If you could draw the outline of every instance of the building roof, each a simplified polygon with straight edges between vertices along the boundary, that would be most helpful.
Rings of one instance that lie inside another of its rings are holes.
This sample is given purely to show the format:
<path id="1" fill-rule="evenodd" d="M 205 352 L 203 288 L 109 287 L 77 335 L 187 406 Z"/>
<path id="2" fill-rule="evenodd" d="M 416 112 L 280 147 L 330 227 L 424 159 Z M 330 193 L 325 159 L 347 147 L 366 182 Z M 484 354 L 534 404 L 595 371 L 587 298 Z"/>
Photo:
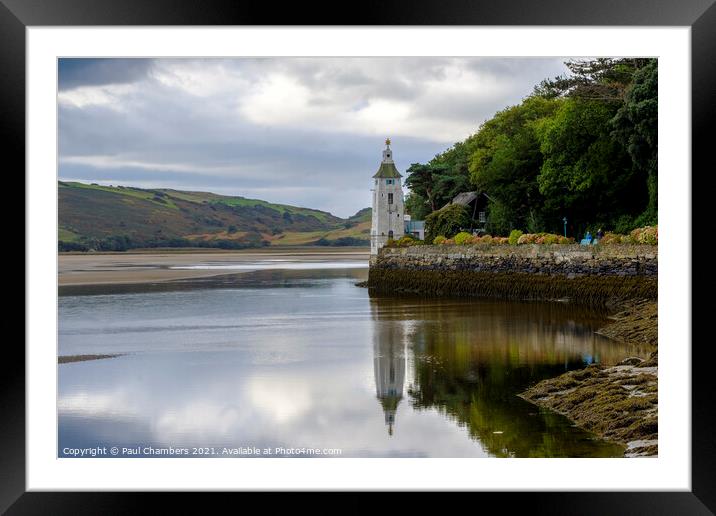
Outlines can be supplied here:
<path id="1" fill-rule="evenodd" d="M 455 204 L 468 205 L 479 196 L 477 191 L 473 191 L 471 192 L 463 192 L 454 197 L 449 204 Z"/>
<path id="2" fill-rule="evenodd" d="M 393 163 L 382 162 L 379 169 L 373 177 L 374 178 L 398 178 L 402 177 Z"/>
<path id="3" fill-rule="evenodd" d="M 443 208 L 452 204 L 458 204 L 467 206 L 471 203 L 478 197 L 481 195 L 485 196 L 487 199 L 492 200 L 486 193 L 475 191 L 470 192 L 463 192 L 454 197 L 451 201 L 445 204 Z"/>

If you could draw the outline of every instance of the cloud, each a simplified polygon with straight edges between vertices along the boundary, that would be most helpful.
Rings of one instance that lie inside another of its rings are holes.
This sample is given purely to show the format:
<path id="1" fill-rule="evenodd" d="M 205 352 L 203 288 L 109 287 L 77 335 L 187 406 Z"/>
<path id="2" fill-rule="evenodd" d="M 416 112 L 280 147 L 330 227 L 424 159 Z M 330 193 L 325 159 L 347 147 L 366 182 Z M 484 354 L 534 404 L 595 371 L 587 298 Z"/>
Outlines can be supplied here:
<path id="1" fill-rule="evenodd" d="M 370 178 L 379 164 L 384 137 L 391 136 L 398 168 L 403 171 L 413 162 L 424 162 L 470 134 L 497 111 L 520 101 L 542 79 L 564 73 L 565 68 L 559 58 L 375 58 L 100 59 L 61 59 L 59 66 L 59 178 L 136 186 L 205 189 L 220 193 L 258 197 L 271 201 L 312 207 L 347 216 L 370 204 Z"/>
<path id="2" fill-rule="evenodd" d="M 123 84 L 136 82 L 146 77 L 153 63 L 152 59 L 136 58 L 118 58 L 106 59 L 84 58 L 63 58 L 58 60 L 58 83 L 60 91 L 75 88 L 79 86 L 92 86 L 112 84 Z"/>

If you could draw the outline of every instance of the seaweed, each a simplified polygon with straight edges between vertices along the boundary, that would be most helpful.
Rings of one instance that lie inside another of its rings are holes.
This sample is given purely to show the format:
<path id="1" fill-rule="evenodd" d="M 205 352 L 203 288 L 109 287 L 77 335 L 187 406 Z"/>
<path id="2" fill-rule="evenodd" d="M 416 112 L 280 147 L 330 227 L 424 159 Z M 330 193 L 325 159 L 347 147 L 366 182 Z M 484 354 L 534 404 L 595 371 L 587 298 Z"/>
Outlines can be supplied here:
<path id="1" fill-rule="evenodd" d="M 417 294 L 423 296 L 477 297 L 519 300 L 567 300 L 577 304 L 596 306 L 604 306 L 611 303 L 632 299 L 642 299 L 653 300 L 657 299 L 657 278 L 653 276 L 606 276 L 588 275 L 571 277 L 560 275 L 488 272 L 463 270 L 393 269 L 370 267 L 368 283 L 371 294 Z"/>

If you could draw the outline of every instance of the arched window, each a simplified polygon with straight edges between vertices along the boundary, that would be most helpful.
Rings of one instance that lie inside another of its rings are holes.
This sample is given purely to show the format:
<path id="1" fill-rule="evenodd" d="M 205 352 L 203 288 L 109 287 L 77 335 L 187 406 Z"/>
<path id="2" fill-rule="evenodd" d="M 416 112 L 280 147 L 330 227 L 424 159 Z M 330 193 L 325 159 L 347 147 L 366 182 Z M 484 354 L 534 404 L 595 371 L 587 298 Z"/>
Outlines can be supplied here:
<path id="1" fill-rule="evenodd" d="M 388 234 L 389 239 L 393 239 L 394 232 L 391 229 Z"/>

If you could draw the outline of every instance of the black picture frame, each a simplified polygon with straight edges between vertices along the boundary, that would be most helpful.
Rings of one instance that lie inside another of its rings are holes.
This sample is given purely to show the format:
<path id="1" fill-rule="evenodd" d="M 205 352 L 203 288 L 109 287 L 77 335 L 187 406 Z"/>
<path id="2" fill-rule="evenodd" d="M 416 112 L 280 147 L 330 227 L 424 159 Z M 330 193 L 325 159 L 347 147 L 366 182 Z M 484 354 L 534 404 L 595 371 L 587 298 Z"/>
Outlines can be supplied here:
<path id="1" fill-rule="evenodd" d="M 367 0 L 356 5 L 324 2 L 275 4 L 255 1 L 91 0 L 0 0 L 0 111 L 2 118 L 0 125 L 6 167 L 10 157 L 17 170 L 25 168 L 25 29 L 30 26 L 144 25 L 403 25 L 660 26 L 687 26 L 691 28 L 692 114 L 692 181 L 714 172 L 709 150 L 713 145 L 708 131 L 716 117 L 716 0 L 504 0 L 499 2 L 479 0 L 416 0 L 409 2 Z M 497 497 L 509 497 L 512 510 L 522 506 L 531 513 L 570 514 L 711 514 L 716 512 L 716 435 L 710 423 L 716 401 L 710 381 L 715 348 L 709 339 L 697 340 L 695 329 L 707 325 L 709 303 L 697 303 L 708 287 L 707 281 L 692 282 L 692 488 L 691 492 L 473 493 L 470 500 L 501 502 Z M 151 510 L 144 496 L 134 493 L 47 493 L 25 492 L 25 354 L 15 340 L 6 339 L 7 366 L 3 369 L 0 411 L 0 510 L 9 514 L 76 514 L 139 513 Z M 695 198 L 692 207 L 692 240 L 705 234 L 708 214 Z M 191 509 L 186 496 L 178 493 L 170 496 L 157 494 L 166 512 L 168 504 L 179 503 L 184 512 Z M 707 272 L 705 253 L 696 253 L 692 246 L 692 277 L 697 270 Z M 707 188 L 695 189 L 691 192 L 709 195 Z M 350 511 L 361 509 L 360 501 Z M 198 501 L 207 513 L 205 501 Z M 245 497 L 241 503 L 252 504 Z"/>

